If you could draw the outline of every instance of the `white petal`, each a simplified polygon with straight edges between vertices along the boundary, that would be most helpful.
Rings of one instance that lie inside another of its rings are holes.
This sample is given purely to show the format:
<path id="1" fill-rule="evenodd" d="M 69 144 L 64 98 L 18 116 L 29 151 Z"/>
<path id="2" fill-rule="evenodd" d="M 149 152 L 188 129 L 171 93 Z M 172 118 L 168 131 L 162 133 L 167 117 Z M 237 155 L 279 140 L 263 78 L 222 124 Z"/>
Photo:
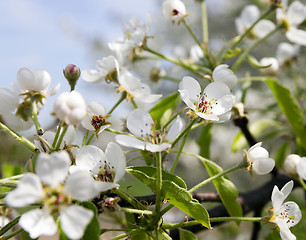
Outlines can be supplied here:
<path id="1" fill-rule="evenodd" d="M 253 30 L 255 34 L 258 38 L 262 38 L 266 36 L 269 33 L 275 29 L 275 25 L 272 21 L 264 19 L 262 20 L 261 20 L 254 26 Z"/>
<path id="2" fill-rule="evenodd" d="M 292 180 L 290 181 L 284 185 L 282 189 L 281 190 L 281 191 L 284 195 L 284 199 L 286 199 L 291 192 L 293 188 L 294 184 L 294 183 Z"/>
<path id="3" fill-rule="evenodd" d="M 306 180 L 306 157 L 302 157 L 298 162 L 296 168 L 296 170 L 299 176 L 300 177 L 305 180 Z"/>
<path id="4" fill-rule="evenodd" d="M 19 99 L 17 95 L 13 92 L 6 88 L 0 88 L 0 114 L 6 114 L 6 113 L 15 111 L 19 103 Z"/>
<path id="5" fill-rule="evenodd" d="M 54 235 L 57 231 L 57 225 L 47 209 L 35 209 L 25 213 L 20 217 L 19 224 L 25 231 L 27 231 L 32 239 L 36 239 L 38 237 L 42 235 L 50 236 Z"/>
<path id="6" fill-rule="evenodd" d="M 204 92 L 207 96 L 206 100 L 209 101 L 212 99 L 216 99 L 216 100 L 222 97 L 227 95 L 231 95 L 229 87 L 223 83 L 219 82 L 214 82 L 207 85 L 207 86 L 204 91 Z"/>
<path id="7" fill-rule="evenodd" d="M 283 219 L 275 219 L 276 223 L 280 229 L 280 235 L 282 239 L 283 240 L 296 240 L 296 238 L 291 232 L 289 229 L 289 228 L 286 223 Z"/>
<path id="8" fill-rule="evenodd" d="M 275 185 L 273 189 L 271 197 L 272 205 L 274 209 L 275 212 L 278 212 L 285 198 L 284 199 L 284 194 L 280 191 L 279 190 L 277 186 Z"/>
<path id="9" fill-rule="evenodd" d="M 61 227 L 65 234 L 71 239 L 79 239 L 83 236 L 87 226 L 90 222 L 94 215 L 95 214 L 91 211 L 80 206 L 76 205 L 72 205 L 65 208 L 61 211 L 60 219 L 61 223 Z"/>
<path id="10" fill-rule="evenodd" d="M 211 113 L 216 115 L 220 115 L 225 113 L 226 112 L 230 111 L 235 103 L 235 97 L 233 95 L 229 94 L 230 95 L 226 95 L 218 99 L 215 104 L 212 105 L 212 108 Z"/>
<path id="11" fill-rule="evenodd" d="M 256 161 L 253 162 L 253 168 L 256 173 L 260 175 L 266 174 L 270 172 L 271 172 L 275 165 L 275 161 L 273 159 L 269 158 L 257 158 Z"/>
<path id="12" fill-rule="evenodd" d="M 221 122 L 225 122 L 229 120 L 230 120 L 231 116 L 231 112 L 229 111 L 223 114 L 219 115 L 218 116 L 219 120 L 216 122 L 223 123 Z"/>
<path id="13" fill-rule="evenodd" d="M 104 162 L 105 156 L 103 151 L 99 148 L 93 145 L 82 146 L 81 148 L 78 152 L 75 157 L 76 159 L 76 164 L 78 168 L 89 172 L 90 171 L 94 169 L 96 165 L 97 165 Z"/>
<path id="14" fill-rule="evenodd" d="M 169 143 L 154 144 L 150 143 L 146 143 L 146 146 L 145 147 L 147 151 L 154 152 L 161 152 L 169 148 L 171 148 L 171 144 Z"/>
<path id="15" fill-rule="evenodd" d="M 286 210 L 286 214 L 288 214 L 288 217 L 286 223 L 289 228 L 290 228 L 298 224 L 302 217 L 302 215 L 301 211 L 299 207 L 296 203 L 292 201 L 288 201 L 283 204 L 280 210 L 280 211 L 285 210 Z M 282 217 L 281 215 L 280 217 Z M 288 221 L 289 220 L 291 221 Z"/>
<path id="16" fill-rule="evenodd" d="M 254 147 L 253 145 L 253 147 L 249 149 L 248 153 L 250 158 L 252 159 L 261 158 L 267 158 L 269 157 L 269 153 L 265 148 L 257 146 L 258 147 Z"/>
<path id="17" fill-rule="evenodd" d="M 183 91 L 184 95 L 181 94 L 182 99 L 189 99 L 193 101 L 193 102 L 198 100 L 198 99 L 201 94 L 201 86 L 194 78 L 187 76 L 183 78 L 179 85 L 179 90 L 180 92 Z"/>
<path id="18" fill-rule="evenodd" d="M 86 171 L 76 171 L 69 175 L 67 179 L 63 190 L 74 198 L 80 201 L 87 201 L 91 200 L 97 196 L 100 192 L 101 191 L 97 188 L 99 187 L 99 183 L 95 181 L 90 173 Z"/>
<path id="19" fill-rule="evenodd" d="M 21 68 L 17 73 L 17 83 L 19 87 L 20 88 L 24 90 L 34 90 L 36 82 L 35 80 L 35 76 L 34 76 L 33 72 L 26 68 Z"/>
<path id="20" fill-rule="evenodd" d="M 305 20 L 306 16 L 306 6 L 300 2 L 299 1 L 295 1 L 288 7 L 286 17 L 287 15 L 287 20 L 290 22 L 288 23 L 294 25 L 292 26 L 297 26 L 303 22 Z"/>
<path id="21" fill-rule="evenodd" d="M 25 121 L 19 117 L 14 114 L 7 113 L 1 116 L 3 121 L 8 127 L 17 132 L 27 130 L 33 126 L 34 124 L 32 120 L 30 119 L 27 120 L 29 121 Z"/>
<path id="22" fill-rule="evenodd" d="M 225 84 L 231 89 L 233 89 L 237 83 L 238 80 L 236 75 L 234 74 L 232 70 L 228 68 L 229 66 L 225 64 L 221 64 L 215 68 L 212 74 L 212 79 L 213 77 L 214 81 L 221 82 Z"/>
<path id="23" fill-rule="evenodd" d="M 143 138 L 144 137 L 148 134 L 151 134 L 152 130 L 152 126 L 154 123 L 150 114 L 144 111 L 139 109 L 134 109 L 129 115 L 127 119 L 127 127 L 131 133 L 133 133 L 135 136 Z"/>
<path id="24" fill-rule="evenodd" d="M 101 82 L 105 77 L 105 75 L 100 72 L 99 72 L 96 70 L 83 70 L 81 74 L 82 77 L 85 81 L 90 82 Z"/>
<path id="25" fill-rule="evenodd" d="M 282 65 L 287 61 L 294 59 L 296 57 L 297 57 L 299 51 L 299 47 L 296 46 L 298 45 L 294 45 L 284 42 L 283 42 L 278 45 L 276 53 L 276 59 L 278 60 L 280 65 Z"/>
<path id="26" fill-rule="evenodd" d="M 60 183 L 66 178 L 70 164 L 70 159 L 69 154 L 65 151 L 58 151 L 60 152 L 55 152 L 51 153 L 51 155 L 44 153 L 40 153 L 37 160 L 36 167 L 36 171 L 40 178 L 42 182 L 54 187 L 58 185 Z"/>
<path id="27" fill-rule="evenodd" d="M 119 143 L 121 145 L 128 147 L 130 147 L 143 150 L 145 149 L 145 145 L 144 141 L 142 141 L 136 138 L 130 136 L 124 135 L 116 135 L 115 138 L 117 143 Z"/>
<path id="28" fill-rule="evenodd" d="M 40 202 L 44 195 L 44 194 L 40 180 L 38 176 L 34 174 L 30 173 L 26 173 L 21 179 L 14 190 L 8 192 L 8 193 L 5 199 L 6 202 L 9 206 L 17 208 L 22 207 L 28 206 L 28 205 Z"/>
<path id="29" fill-rule="evenodd" d="M 59 82 L 58 84 L 57 84 L 51 89 L 47 92 L 47 96 L 52 96 L 56 94 L 58 92 L 61 85 Z"/>
<path id="30" fill-rule="evenodd" d="M 241 17 L 241 19 L 244 23 L 247 28 L 251 26 L 260 16 L 260 12 L 257 6 L 253 5 L 246 5 L 248 6 L 244 7 L 241 13 L 240 19 Z"/>
<path id="31" fill-rule="evenodd" d="M 197 115 L 202 118 L 207 120 L 214 121 L 219 121 L 219 117 L 217 115 L 213 114 L 208 114 L 200 112 L 196 112 L 196 116 Z"/>
<path id="32" fill-rule="evenodd" d="M 49 73 L 43 70 L 37 70 L 33 72 L 33 73 L 35 77 L 35 88 L 30 90 L 43 91 L 41 92 L 46 92 L 50 85 L 51 81 L 51 77 Z"/>
<path id="33" fill-rule="evenodd" d="M 166 139 L 171 142 L 177 137 L 182 130 L 183 128 L 184 124 L 183 120 L 179 117 L 181 116 L 177 116 L 177 117 L 175 121 L 171 126 L 167 134 Z"/>
<path id="34" fill-rule="evenodd" d="M 148 94 L 145 94 L 141 95 L 135 95 L 135 99 L 137 99 L 139 101 L 146 103 L 151 103 L 155 102 L 161 98 L 163 96 L 160 94 L 154 94 L 146 95 Z"/>
<path id="35" fill-rule="evenodd" d="M 110 142 L 107 146 L 106 150 L 105 151 L 105 158 L 108 163 L 110 163 L 111 166 L 113 166 L 116 173 L 114 181 L 115 183 L 119 181 L 124 175 L 126 171 L 126 161 L 125 156 L 121 148 L 116 143 Z"/>
<path id="36" fill-rule="evenodd" d="M 294 28 L 295 27 L 291 27 L 286 33 L 287 38 L 292 42 L 298 44 L 305 46 L 306 46 L 306 31 Z"/>
<path id="37" fill-rule="evenodd" d="M 114 182 L 97 182 L 97 188 L 98 188 L 100 192 L 104 192 L 112 189 L 115 188 L 119 187 L 119 185 Z"/>

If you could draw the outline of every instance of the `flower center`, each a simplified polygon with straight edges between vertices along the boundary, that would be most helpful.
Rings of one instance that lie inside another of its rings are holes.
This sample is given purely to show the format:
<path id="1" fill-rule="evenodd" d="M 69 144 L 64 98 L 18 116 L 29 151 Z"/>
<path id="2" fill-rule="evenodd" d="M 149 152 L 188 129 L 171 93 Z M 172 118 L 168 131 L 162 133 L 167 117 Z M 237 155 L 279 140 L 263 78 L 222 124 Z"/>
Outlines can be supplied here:
<path id="1" fill-rule="evenodd" d="M 55 188 L 51 188 L 50 186 L 46 186 L 44 187 L 45 197 L 42 202 L 42 205 L 48 207 L 49 210 L 50 208 L 51 213 L 59 212 L 59 209 L 61 206 L 70 204 L 72 201 L 72 199 L 68 196 L 63 193 L 63 187 L 64 186 L 60 185 Z"/>
<path id="2" fill-rule="evenodd" d="M 105 161 L 104 160 L 104 165 L 99 167 L 99 171 L 94 177 L 96 180 L 106 182 L 114 182 L 115 177 L 116 173 L 113 166 L 112 166 L 108 163 Z"/>
<path id="3" fill-rule="evenodd" d="M 218 104 L 216 100 L 215 99 L 211 99 L 210 101 L 205 100 L 207 99 L 207 95 L 208 94 L 205 93 L 201 94 L 199 100 L 194 104 L 197 105 L 197 111 L 200 112 L 207 114 L 211 114 L 212 109 L 214 104 Z"/>
<path id="4" fill-rule="evenodd" d="M 177 9 L 173 9 L 172 12 L 173 17 L 174 16 L 179 14 L 179 11 Z"/>
<path id="5" fill-rule="evenodd" d="M 101 115 L 94 115 L 91 120 L 91 122 L 92 126 L 96 129 L 94 130 L 100 129 L 101 126 L 105 125 L 106 121 L 104 117 Z"/>
<path id="6" fill-rule="evenodd" d="M 287 225 L 288 224 L 290 223 L 294 225 L 295 221 L 294 222 L 295 217 L 294 216 L 290 216 L 289 214 L 290 206 L 287 204 L 283 204 L 281 210 L 276 214 L 276 218 L 277 216 L 278 218 L 286 220 Z"/>

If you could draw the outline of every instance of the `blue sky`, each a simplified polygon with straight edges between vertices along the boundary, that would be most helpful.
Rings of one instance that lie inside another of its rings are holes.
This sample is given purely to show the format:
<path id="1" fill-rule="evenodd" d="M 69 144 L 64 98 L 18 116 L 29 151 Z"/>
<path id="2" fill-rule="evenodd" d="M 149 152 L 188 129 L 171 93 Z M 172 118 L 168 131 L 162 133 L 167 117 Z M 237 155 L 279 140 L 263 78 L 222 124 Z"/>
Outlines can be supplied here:
<path id="1" fill-rule="evenodd" d="M 96 60 L 105 56 L 93 57 L 89 42 L 95 37 L 101 38 L 106 44 L 111 41 L 114 41 L 123 36 L 122 28 L 122 24 L 127 21 L 132 17 L 136 17 L 144 21 L 148 12 L 156 11 L 160 11 L 156 0 L 89 0 L 83 1 L 61 0 L 44 1 L 40 0 L 11 0 L 7 1 L 0 1 L 0 87 L 9 88 L 11 83 L 15 81 L 17 72 L 21 67 L 26 67 L 33 71 L 39 69 L 43 69 L 50 73 L 53 87 L 60 81 L 61 85 L 60 93 L 69 90 L 62 73 L 63 68 L 70 63 L 76 64 L 82 69 L 94 69 Z M 87 102 L 94 100 L 95 96 L 99 94 L 94 86 L 88 84 L 81 80 L 77 90 L 88 96 Z M 52 111 L 53 96 L 46 104 L 46 108 L 48 112 Z M 89 94 L 90 92 L 96 90 L 95 94 Z M 109 104 L 109 108 L 114 104 L 113 102 Z M 43 118 L 50 118 L 48 114 Z M 102 103 L 104 104 L 107 109 L 107 103 Z"/>

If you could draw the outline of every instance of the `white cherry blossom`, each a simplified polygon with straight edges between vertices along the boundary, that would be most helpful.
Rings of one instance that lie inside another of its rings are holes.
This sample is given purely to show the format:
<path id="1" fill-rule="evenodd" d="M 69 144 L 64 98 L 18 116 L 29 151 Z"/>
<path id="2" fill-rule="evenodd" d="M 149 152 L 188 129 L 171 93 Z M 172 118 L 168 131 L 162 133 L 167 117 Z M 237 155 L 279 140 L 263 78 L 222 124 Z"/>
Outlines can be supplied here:
<path id="1" fill-rule="evenodd" d="M 81 94 L 76 91 L 72 91 L 70 92 L 65 92 L 59 95 L 55 101 L 54 104 L 54 111 L 56 116 L 67 124 L 78 125 L 84 118 L 86 114 L 86 105 L 84 100 Z"/>
<path id="2" fill-rule="evenodd" d="M 223 83 L 228 86 L 231 90 L 235 87 L 238 81 L 237 77 L 229 67 L 227 64 L 221 64 L 215 68 L 212 74 L 212 77 L 215 82 L 219 82 Z"/>
<path id="3" fill-rule="evenodd" d="M 22 228 L 29 233 L 31 238 L 36 238 L 42 235 L 52 236 L 57 232 L 57 224 L 51 215 L 56 214 L 60 220 L 62 229 L 67 236 L 71 239 L 80 239 L 83 235 L 86 228 L 93 216 L 93 212 L 78 205 L 72 204 L 72 199 L 83 201 L 87 201 L 92 199 L 98 195 L 99 191 L 98 186 L 89 173 L 82 171 L 78 171 L 72 174 L 67 177 L 68 171 L 70 164 L 70 157 L 66 151 L 61 151 L 50 154 L 40 153 L 37 160 L 36 167 L 37 175 L 32 173 L 26 173 L 20 180 L 16 188 L 8 193 L 5 200 L 8 205 L 15 208 L 25 207 L 36 203 L 41 204 L 42 208 L 37 208 L 28 211 L 21 216 L 19 223 Z"/>
<path id="4" fill-rule="evenodd" d="M 88 104 L 87 109 L 86 107 L 87 111 L 85 118 L 82 120 L 81 124 L 82 122 L 83 127 L 90 131 L 94 131 L 95 132 L 97 136 L 110 126 L 110 125 L 111 124 L 106 121 L 107 116 L 106 111 L 103 105 L 97 102 L 93 101 Z"/>
<path id="5" fill-rule="evenodd" d="M 229 119 L 231 115 L 230 111 L 233 106 L 235 102 L 235 97 L 232 95 L 228 86 L 221 82 L 215 82 L 208 84 L 202 93 L 200 84 L 193 78 L 188 76 L 183 78 L 179 85 L 179 91 L 182 99 L 191 110 L 192 112 L 190 115 L 193 117 L 200 117 L 206 120 L 212 121 L 219 122 L 225 121 Z"/>
<path id="6" fill-rule="evenodd" d="M 291 154 L 286 157 L 286 158 L 283 165 L 283 168 L 285 172 L 294 177 L 299 177 L 303 179 L 304 180 L 306 180 L 306 157 L 300 157 L 299 155 L 295 154 Z"/>
<path id="7" fill-rule="evenodd" d="M 275 165 L 275 161 L 273 159 L 269 158 L 269 153 L 265 148 L 261 147 L 262 143 L 263 142 L 259 142 L 254 145 L 247 151 L 246 156 L 248 163 L 249 161 L 249 166 L 247 169 L 248 171 L 249 169 L 252 174 L 253 170 L 256 174 L 261 175 L 271 172 Z"/>
<path id="8" fill-rule="evenodd" d="M 285 184 L 281 190 L 275 185 L 272 194 L 271 198 L 273 207 L 272 210 L 272 215 L 270 218 L 270 222 L 276 223 L 280 230 L 280 235 L 283 240 L 295 240 L 296 238 L 289 229 L 298 223 L 301 219 L 302 215 L 298 205 L 294 202 L 290 201 L 283 203 L 288 196 L 292 190 L 294 184 L 293 181 L 290 181 L 286 184 Z"/>
<path id="9" fill-rule="evenodd" d="M 128 135 L 116 135 L 116 142 L 124 146 L 130 147 L 138 149 L 145 150 L 152 152 L 159 152 L 164 151 L 171 147 L 171 143 L 178 135 L 182 131 L 183 127 L 183 123 L 182 119 L 178 116 L 171 126 L 167 132 L 160 130 L 155 129 L 155 125 L 153 120 L 149 113 L 139 109 L 134 109 L 129 115 L 127 119 L 127 127 L 129 130 L 135 137 Z"/>
<path id="10" fill-rule="evenodd" d="M 235 21 L 236 29 L 239 35 L 241 35 L 253 25 L 260 17 L 260 12 L 257 6 L 253 5 L 248 5 L 243 8 L 240 17 L 236 18 Z M 275 24 L 271 21 L 270 20 L 262 19 L 254 26 L 250 33 L 250 38 L 261 38 L 263 37 L 275 28 Z"/>
<path id="11" fill-rule="evenodd" d="M 295 44 L 294 45 L 284 42 L 283 42 L 279 44 L 276 51 L 276 58 L 278 61 L 280 66 L 284 66 L 284 65 L 293 61 L 297 58 L 300 50 L 300 46 Z"/>
<path id="12" fill-rule="evenodd" d="M 134 76 L 128 71 L 124 68 L 118 77 L 119 82 L 119 86 L 118 91 L 125 91 L 127 94 L 126 100 L 134 99 L 141 102 L 148 103 L 152 103 L 156 101 L 163 96 L 160 94 L 151 94 L 151 90 L 149 86 L 146 84 L 142 83 L 140 79 Z"/>
<path id="13" fill-rule="evenodd" d="M 83 70 L 81 74 L 82 77 L 85 81 L 90 82 L 96 82 L 94 83 L 100 82 L 104 80 L 107 82 L 114 81 L 113 76 L 111 75 L 116 74 L 118 67 L 118 63 L 115 57 L 111 55 L 110 56 L 102 58 L 101 60 L 97 60 L 96 62 L 96 66 L 97 70 Z"/>
<path id="14" fill-rule="evenodd" d="M 120 147 L 116 143 L 110 142 L 107 146 L 105 153 L 99 148 L 95 146 L 91 145 L 82 146 L 75 156 L 75 165 L 70 167 L 70 172 L 83 171 L 89 172 L 99 185 L 98 184 L 100 192 L 106 191 L 119 186 L 117 183 L 124 175 L 126 170 L 126 160 L 123 152 Z"/>
<path id="15" fill-rule="evenodd" d="M 185 16 L 186 18 L 186 8 L 183 2 L 179 0 L 167 0 L 163 2 L 162 10 L 163 14 L 166 19 L 172 21 L 172 23 L 178 23 L 184 19 Z"/>
<path id="16" fill-rule="evenodd" d="M 283 23 L 285 25 L 286 31 L 286 36 L 288 40 L 294 43 L 306 46 L 306 31 L 297 28 L 302 23 L 303 23 L 306 18 L 306 6 L 299 1 L 293 1 L 288 7 L 288 1 L 283 1 L 283 8 L 277 8 L 276 11 L 276 18 L 279 23 Z"/>

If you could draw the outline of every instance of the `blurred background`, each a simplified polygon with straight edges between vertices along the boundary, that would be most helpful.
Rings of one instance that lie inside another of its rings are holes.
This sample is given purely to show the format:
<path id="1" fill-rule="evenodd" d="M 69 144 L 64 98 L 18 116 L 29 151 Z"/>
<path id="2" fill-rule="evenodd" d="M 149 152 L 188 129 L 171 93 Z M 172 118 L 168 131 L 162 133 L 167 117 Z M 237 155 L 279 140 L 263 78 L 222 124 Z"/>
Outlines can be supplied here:
<path id="1" fill-rule="evenodd" d="M 117 0 L 113 1 L 101 0 L 74 1 L 70 0 L 61 1 L 57 0 L 49 1 L 29 0 L 0 1 L 0 87 L 9 88 L 11 83 L 15 81 L 17 72 L 20 68 L 25 67 L 31 70 L 43 69 L 50 73 L 52 80 L 51 86 L 61 83 L 60 92 L 69 91 L 69 87 L 62 73 L 63 68 L 70 63 L 77 65 L 82 70 L 95 69 L 96 60 L 101 59 L 111 54 L 107 44 L 124 36 L 122 27 L 130 18 L 135 17 L 145 23 L 149 12 L 152 22 L 149 35 L 154 37 L 149 40 L 149 46 L 170 56 L 185 59 L 190 57 L 190 50 L 194 43 L 183 26 L 172 25 L 163 18 L 161 7 L 163 0 Z M 207 0 L 210 46 L 214 53 L 220 49 L 224 43 L 237 35 L 235 27 L 235 17 L 239 16 L 242 8 L 247 4 L 256 4 L 263 10 L 267 8 L 266 1 L 220 0 Z M 215 161 L 225 169 L 240 161 L 243 155 L 241 149 L 234 154 L 231 144 L 239 130 L 229 122 L 215 127 L 213 137 L 211 151 L 211 159 Z M 29 158 L 29 153 L 24 147 L 19 145 L 9 136 L 0 131 L 0 161 L 3 173 L 8 176 L 22 171 L 24 162 Z M 119 97 L 115 92 L 114 87 L 104 84 L 88 84 L 80 78 L 76 90 L 82 93 L 87 103 L 94 100 L 103 104 L 108 111 Z M 166 63 L 158 63 L 154 65 L 147 63 L 146 72 L 140 72 L 135 67 L 135 73 L 145 82 L 151 85 L 153 93 L 161 93 L 165 95 L 177 91 L 178 83 L 166 81 L 155 84 L 149 82 L 150 66 L 157 66 L 179 79 L 189 73 Z M 199 239 L 213 240 L 222 239 L 249 239 L 251 223 L 244 223 L 239 227 L 233 223 L 222 226 L 216 231 L 199 234 Z M 191 158 L 187 158 L 179 163 L 177 174 L 185 179 L 190 187 L 208 176 L 199 162 Z M 268 180 L 270 176 L 251 178 L 247 172 L 239 171 L 229 176 L 239 190 L 243 192 L 261 185 Z M 186 20 L 200 39 L 201 37 L 201 14 L 199 2 L 192 0 L 184 0 L 189 15 Z M 256 93 L 250 92 L 247 101 L 249 109 L 263 108 L 271 102 L 262 100 L 269 94 L 267 90 L 258 85 Z M 275 56 L 277 44 L 281 41 L 285 41 L 283 34 L 277 34 L 265 43 L 254 55 L 259 59 L 264 56 Z M 56 96 L 47 99 L 45 107 L 41 112 L 40 119 L 43 128 L 53 127 L 56 119 L 51 115 L 53 102 Z M 121 118 L 125 117 L 131 108 L 130 104 L 124 104 L 113 113 L 114 128 L 122 126 Z M 185 151 L 198 152 L 201 145 L 196 143 L 198 137 L 197 133 L 192 133 L 193 140 L 185 147 Z M 249 74 L 258 74 L 258 71 L 246 65 L 237 72 L 238 77 L 243 77 Z M 103 133 L 100 140 L 95 143 L 104 149 L 105 143 L 105 138 L 113 138 L 111 134 Z M 297 65 L 303 66 L 305 60 L 303 48 Z M 256 110 L 251 116 L 251 121 L 256 119 L 264 112 Z M 127 187 L 134 184 L 133 179 L 121 183 Z M 215 191 L 212 184 L 202 191 Z M 269 233 L 269 229 L 264 229 L 262 235 L 264 239 Z M 267 142 L 265 146 L 273 148 L 274 142 Z M 143 186 L 134 186 L 136 194 Z M 148 189 L 143 189 L 142 195 L 149 194 Z M 302 191 L 296 190 L 295 195 L 300 196 Z M 34 131 L 28 131 L 24 134 L 31 135 Z M 293 232 L 298 232 L 298 228 L 294 228 Z M 271 21 L 276 17 L 271 15 Z M 265 114 L 265 118 L 271 117 Z"/>

